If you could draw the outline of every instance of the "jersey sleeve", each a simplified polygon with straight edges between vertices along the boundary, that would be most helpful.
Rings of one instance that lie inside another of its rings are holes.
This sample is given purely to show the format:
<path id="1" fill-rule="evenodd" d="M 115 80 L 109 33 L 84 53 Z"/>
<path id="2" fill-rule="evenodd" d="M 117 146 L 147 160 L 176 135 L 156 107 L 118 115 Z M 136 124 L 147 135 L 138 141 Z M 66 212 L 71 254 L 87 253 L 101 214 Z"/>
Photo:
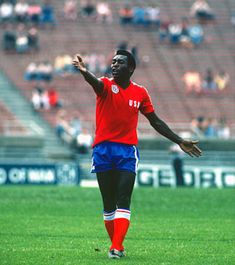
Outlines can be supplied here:
<path id="1" fill-rule="evenodd" d="M 144 87 L 143 92 L 143 99 L 141 103 L 140 108 L 141 113 L 145 115 L 146 114 L 150 113 L 154 111 L 154 106 L 153 106 L 151 98 L 146 89 Z"/>
<path id="2" fill-rule="evenodd" d="M 103 97 L 107 94 L 110 81 L 107 77 L 102 77 L 98 79 L 102 81 L 104 85 L 104 89 L 103 93 L 98 96 Z"/>

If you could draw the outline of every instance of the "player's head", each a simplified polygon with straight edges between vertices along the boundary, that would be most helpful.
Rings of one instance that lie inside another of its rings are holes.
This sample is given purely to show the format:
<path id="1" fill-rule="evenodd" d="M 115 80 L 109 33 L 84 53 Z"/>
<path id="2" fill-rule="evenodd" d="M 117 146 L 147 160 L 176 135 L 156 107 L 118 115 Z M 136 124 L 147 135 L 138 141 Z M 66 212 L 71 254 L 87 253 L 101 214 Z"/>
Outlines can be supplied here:
<path id="1" fill-rule="evenodd" d="M 134 57 L 129 51 L 125 50 L 117 50 L 116 53 L 113 58 L 111 66 L 114 78 L 127 77 L 129 78 L 133 73 L 136 67 L 136 62 Z"/>

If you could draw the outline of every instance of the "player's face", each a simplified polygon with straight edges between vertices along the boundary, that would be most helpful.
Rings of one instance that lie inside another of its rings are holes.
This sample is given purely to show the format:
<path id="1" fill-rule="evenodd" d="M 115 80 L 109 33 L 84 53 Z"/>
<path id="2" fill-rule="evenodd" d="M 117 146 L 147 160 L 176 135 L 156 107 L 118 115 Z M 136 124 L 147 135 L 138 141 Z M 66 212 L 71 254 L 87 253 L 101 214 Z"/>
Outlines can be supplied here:
<path id="1" fill-rule="evenodd" d="M 129 69 L 128 64 L 128 60 L 127 56 L 121 55 L 117 55 L 113 57 L 111 65 L 112 73 L 114 80 L 118 80 L 128 78 L 130 77 Z"/>

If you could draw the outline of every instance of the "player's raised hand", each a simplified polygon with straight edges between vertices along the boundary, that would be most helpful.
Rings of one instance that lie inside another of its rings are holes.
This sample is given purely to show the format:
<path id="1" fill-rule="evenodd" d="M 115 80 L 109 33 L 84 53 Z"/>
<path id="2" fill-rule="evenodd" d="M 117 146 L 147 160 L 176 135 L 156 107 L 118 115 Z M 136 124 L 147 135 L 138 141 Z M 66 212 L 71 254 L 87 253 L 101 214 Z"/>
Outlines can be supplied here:
<path id="1" fill-rule="evenodd" d="M 78 68 L 81 72 L 86 72 L 87 70 L 84 63 L 82 58 L 80 54 L 76 54 L 73 59 L 73 65 Z"/>
<path id="2" fill-rule="evenodd" d="M 194 156 L 198 157 L 202 155 L 202 151 L 200 150 L 196 144 L 198 143 L 198 141 L 184 140 L 179 144 L 179 145 L 183 151 L 192 157 Z"/>

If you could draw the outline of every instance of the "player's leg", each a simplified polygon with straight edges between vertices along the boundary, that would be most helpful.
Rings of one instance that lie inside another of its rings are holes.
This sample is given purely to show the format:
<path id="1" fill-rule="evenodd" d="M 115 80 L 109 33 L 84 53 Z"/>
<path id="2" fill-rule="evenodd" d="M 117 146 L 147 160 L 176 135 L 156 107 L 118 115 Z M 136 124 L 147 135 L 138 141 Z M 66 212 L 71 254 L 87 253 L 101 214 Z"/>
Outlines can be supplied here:
<path id="1" fill-rule="evenodd" d="M 135 173 L 130 171 L 118 171 L 117 197 L 117 209 L 115 214 L 114 223 L 114 234 L 112 242 L 112 247 L 111 245 L 110 249 L 115 249 L 119 251 L 123 251 L 124 250 L 123 243 L 129 227 L 130 221 L 131 212 L 130 209 L 131 197 L 135 181 Z"/>
<path id="2" fill-rule="evenodd" d="M 98 172 L 97 174 L 97 178 L 103 202 L 103 206 L 104 212 L 103 211 L 104 223 L 107 231 L 111 241 L 112 241 L 113 237 L 114 229 L 114 220 L 117 202 L 117 175 L 115 171 L 111 170 L 104 172 Z"/>

